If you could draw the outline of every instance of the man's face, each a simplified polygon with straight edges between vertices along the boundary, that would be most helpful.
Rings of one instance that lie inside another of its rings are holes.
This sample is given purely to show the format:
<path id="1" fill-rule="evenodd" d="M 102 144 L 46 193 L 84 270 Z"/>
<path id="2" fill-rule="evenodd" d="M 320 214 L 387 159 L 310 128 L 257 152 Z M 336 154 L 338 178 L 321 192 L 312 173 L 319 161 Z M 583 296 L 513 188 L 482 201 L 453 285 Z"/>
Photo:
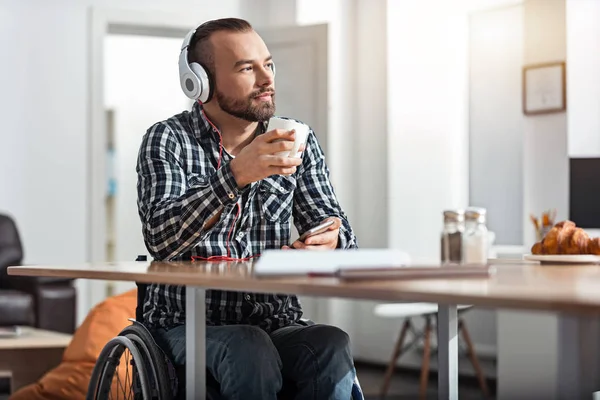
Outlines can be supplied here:
<path id="1" fill-rule="evenodd" d="M 214 54 L 215 72 L 215 98 L 222 110 L 234 116 L 251 122 L 266 121 L 275 114 L 275 104 L 274 79 L 271 67 L 272 63 L 270 54 L 264 42 L 256 32 L 251 31 L 246 33 L 218 32 L 211 37 Z"/>

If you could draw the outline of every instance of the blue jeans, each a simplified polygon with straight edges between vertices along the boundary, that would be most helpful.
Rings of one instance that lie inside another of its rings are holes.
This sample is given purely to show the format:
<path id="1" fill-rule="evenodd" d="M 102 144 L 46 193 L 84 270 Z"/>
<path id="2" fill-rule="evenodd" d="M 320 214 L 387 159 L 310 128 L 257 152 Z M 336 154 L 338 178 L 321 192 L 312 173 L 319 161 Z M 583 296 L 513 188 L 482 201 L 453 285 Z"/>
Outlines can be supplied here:
<path id="1" fill-rule="evenodd" d="M 246 325 L 206 326 L 206 363 L 207 369 L 217 383 L 220 397 L 226 399 L 249 399 L 276 400 L 279 394 L 286 393 L 286 397 L 298 400 L 311 399 L 350 400 L 355 374 L 348 336 L 344 331 L 332 326 L 315 324 L 310 326 L 296 325 L 281 328 L 269 334 L 257 327 Z M 159 344 L 176 365 L 185 365 L 185 326 L 181 325 L 169 330 L 160 329 L 154 332 Z"/>

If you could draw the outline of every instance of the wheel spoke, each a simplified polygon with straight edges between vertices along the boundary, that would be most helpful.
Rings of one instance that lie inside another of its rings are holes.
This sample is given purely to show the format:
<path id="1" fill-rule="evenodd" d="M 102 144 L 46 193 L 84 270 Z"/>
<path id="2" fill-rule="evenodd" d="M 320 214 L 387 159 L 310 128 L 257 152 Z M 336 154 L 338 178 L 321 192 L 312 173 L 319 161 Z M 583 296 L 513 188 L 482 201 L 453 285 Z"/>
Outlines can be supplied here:
<path id="1" fill-rule="evenodd" d="M 131 367 L 132 367 L 130 357 L 129 358 L 130 353 L 131 352 L 127 351 L 126 361 L 125 366 L 126 364 L 125 386 L 126 390 L 131 389 L 130 379 L 129 381 L 130 376 L 129 372 Z M 124 400 L 126 400 L 128 394 L 129 393 L 124 391 Z"/>

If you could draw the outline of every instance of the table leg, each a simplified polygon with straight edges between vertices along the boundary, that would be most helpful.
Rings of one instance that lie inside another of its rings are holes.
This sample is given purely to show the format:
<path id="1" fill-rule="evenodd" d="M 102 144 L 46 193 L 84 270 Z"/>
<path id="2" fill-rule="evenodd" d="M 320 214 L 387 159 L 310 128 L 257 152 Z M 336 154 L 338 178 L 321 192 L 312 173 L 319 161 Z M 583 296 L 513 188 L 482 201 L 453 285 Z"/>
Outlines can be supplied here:
<path id="1" fill-rule="evenodd" d="M 457 323 L 457 305 L 439 304 L 437 325 L 438 341 L 438 399 L 442 400 L 458 400 L 458 346 Z"/>
<path id="2" fill-rule="evenodd" d="M 600 320 L 594 316 L 582 317 L 561 314 L 558 320 L 559 329 L 558 342 L 558 370 L 557 374 L 558 398 L 566 400 L 593 399 L 593 392 L 600 390 Z"/>
<path id="3" fill-rule="evenodd" d="M 206 359 L 205 355 L 206 347 L 206 330 L 205 289 L 194 287 L 186 287 L 186 398 L 189 400 L 206 400 Z"/>

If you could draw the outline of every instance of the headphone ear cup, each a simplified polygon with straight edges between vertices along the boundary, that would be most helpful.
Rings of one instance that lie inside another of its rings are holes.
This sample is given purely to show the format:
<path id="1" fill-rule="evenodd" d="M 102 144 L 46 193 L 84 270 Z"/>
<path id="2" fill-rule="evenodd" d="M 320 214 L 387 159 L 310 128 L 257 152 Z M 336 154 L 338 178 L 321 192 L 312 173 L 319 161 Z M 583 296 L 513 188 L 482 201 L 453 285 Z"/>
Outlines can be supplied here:
<path id="1" fill-rule="evenodd" d="M 198 63 L 189 63 L 191 69 L 196 77 L 199 84 L 199 91 L 197 99 L 204 103 L 208 102 L 212 97 L 212 92 L 213 86 L 211 80 L 207 71 Z"/>
<path id="2" fill-rule="evenodd" d="M 199 80 L 194 73 L 189 72 L 181 75 L 181 87 L 183 91 L 186 96 L 192 99 L 197 99 L 201 89 L 201 84 Z"/>

